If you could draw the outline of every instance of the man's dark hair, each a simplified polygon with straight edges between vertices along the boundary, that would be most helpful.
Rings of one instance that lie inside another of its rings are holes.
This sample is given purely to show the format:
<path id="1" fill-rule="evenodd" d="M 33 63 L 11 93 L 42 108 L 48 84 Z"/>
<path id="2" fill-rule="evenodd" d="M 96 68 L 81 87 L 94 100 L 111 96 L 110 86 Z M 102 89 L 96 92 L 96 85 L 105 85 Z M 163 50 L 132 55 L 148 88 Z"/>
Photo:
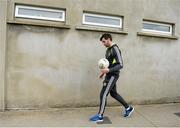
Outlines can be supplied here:
<path id="1" fill-rule="evenodd" d="M 108 38 L 112 41 L 112 37 L 111 34 L 107 33 L 105 33 L 101 36 L 100 41 L 102 41 L 103 37 L 106 41 Z"/>

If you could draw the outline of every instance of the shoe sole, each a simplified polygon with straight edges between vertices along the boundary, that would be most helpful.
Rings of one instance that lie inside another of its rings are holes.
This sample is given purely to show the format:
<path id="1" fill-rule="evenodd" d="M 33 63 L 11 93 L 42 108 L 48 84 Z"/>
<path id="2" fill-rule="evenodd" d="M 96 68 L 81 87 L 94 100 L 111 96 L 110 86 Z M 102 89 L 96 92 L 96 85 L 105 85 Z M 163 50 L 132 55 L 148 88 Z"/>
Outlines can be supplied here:
<path id="1" fill-rule="evenodd" d="M 90 121 L 95 122 L 103 122 L 103 120 L 99 120 L 95 121 L 94 120 L 90 120 Z"/>
<path id="2" fill-rule="evenodd" d="M 103 122 L 103 120 L 99 120 L 95 121 L 89 120 L 92 122 L 97 122 L 95 123 L 99 122 Z"/>
<path id="3" fill-rule="evenodd" d="M 132 110 L 126 118 L 130 117 L 134 110 L 134 107 Z"/>
<path id="4" fill-rule="evenodd" d="M 97 123 L 99 122 L 103 122 L 103 120 L 96 120 L 98 121 L 93 121 Z"/>

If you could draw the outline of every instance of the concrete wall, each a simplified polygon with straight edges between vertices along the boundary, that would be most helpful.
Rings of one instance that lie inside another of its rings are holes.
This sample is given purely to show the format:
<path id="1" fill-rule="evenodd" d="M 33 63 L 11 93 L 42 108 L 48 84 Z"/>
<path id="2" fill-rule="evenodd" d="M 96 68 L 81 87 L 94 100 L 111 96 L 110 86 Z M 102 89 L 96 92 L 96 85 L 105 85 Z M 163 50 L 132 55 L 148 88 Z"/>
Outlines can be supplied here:
<path id="1" fill-rule="evenodd" d="M 6 26 L 7 28 L 6 24 L 7 8 L 7 1 L 5 0 L 1 0 L 0 3 L 0 111 L 4 111 L 5 105 L 5 62 L 6 58 L 5 57 L 6 41 Z"/>
<path id="2" fill-rule="evenodd" d="M 6 108 L 43 108 L 69 106 L 93 106 L 99 104 L 99 94 L 101 87 L 101 82 L 98 78 L 99 73 L 97 65 L 98 59 L 104 57 L 105 49 L 99 42 L 99 38 L 104 31 L 111 31 L 113 37 L 113 41 L 118 44 L 121 49 L 124 60 L 124 69 L 122 70 L 120 79 L 118 82 L 118 90 L 123 97 L 130 103 L 155 103 L 176 102 L 180 102 L 180 76 L 180 57 L 180 41 L 172 39 L 140 36 L 136 33 L 141 31 L 142 24 L 142 20 L 146 19 L 170 22 L 175 24 L 175 35 L 180 36 L 180 18 L 179 0 L 108 0 L 66 0 L 62 1 L 54 0 L 40 0 L 35 2 L 31 0 L 8 0 L 8 15 L 7 38 L 6 45 L 7 43 L 6 83 Z M 66 9 L 66 23 L 62 23 L 22 19 L 18 19 L 14 18 L 14 3 L 22 3 L 27 4 L 53 7 Z M 104 28 L 99 31 L 96 31 L 100 29 L 93 27 L 94 31 L 89 31 L 88 26 L 85 31 L 77 28 L 82 27 L 82 17 L 83 11 L 88 11 L 119 15 L 124 16 L 124 25 L 123 32 L 118 33 L 114 30 Z M 115 100 L 108 98 L 108 103 L 111 105 L 118 104 Z M 124 32 L 128 32 L 127 36 Z M 4 34 L 1 31 L 0 35 Z"/>

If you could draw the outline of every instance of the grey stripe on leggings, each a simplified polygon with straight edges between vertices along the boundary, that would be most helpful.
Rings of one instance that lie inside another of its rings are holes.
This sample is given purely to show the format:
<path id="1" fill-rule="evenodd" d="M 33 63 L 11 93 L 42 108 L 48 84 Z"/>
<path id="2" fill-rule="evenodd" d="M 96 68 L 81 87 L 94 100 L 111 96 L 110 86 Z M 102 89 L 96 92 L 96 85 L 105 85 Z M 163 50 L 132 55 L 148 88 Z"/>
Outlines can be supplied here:
<path id="1" fill-rule="evenodd" d="M 100 114 L 103 114 L 104 108 L 105 108 L 106 98 L 110 88 L 114 79 L 114 77 L 112 75 L 109 81 L 105 91 L 103 95 L 103 98 L 101 106 Z"/>

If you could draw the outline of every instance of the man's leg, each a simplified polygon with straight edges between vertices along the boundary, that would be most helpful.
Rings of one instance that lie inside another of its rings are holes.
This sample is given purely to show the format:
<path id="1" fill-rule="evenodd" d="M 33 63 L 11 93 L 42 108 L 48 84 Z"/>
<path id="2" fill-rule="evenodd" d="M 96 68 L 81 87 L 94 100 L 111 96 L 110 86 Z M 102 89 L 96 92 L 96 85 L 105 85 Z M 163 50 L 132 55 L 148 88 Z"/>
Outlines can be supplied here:
<path id="1" fill-rule="evenodd" d="M 124 98 L 120 96 L 117 92 L 116 87 L 116 83 L 111 90 L 110 93 L 111 96 L 118 101 L 127 109 L 129 106 L 127 102 L 123 99 Z"/>
<path id="2" fill-rule="evenodd" d="M 103 121 L 103 114 L 105 109 L 107 97 L 109 93 L 109 92 L 111 89 L 113 85 L 116 81 L 115 77 L 111 76 L 106 76 L 104 82 L 103 80 L 103 85 L 100 95 L 100 103 L 99 110 L 98 114 L 95 115 L 90 118 L 91 121 L 98 122 Z"/>
<path id="3" fill-rule="evenodd" d="M 110 93 L 110 95 L 122 104 L 125 108 L 124 118 L 125 117 L 129 117 L 132 113 L 134 110 L 134 108 L 132 106 L 128 105 L 128 104 L 117 92 L 116 87 L 116 83 L 111 90 Z"/>
<path id="4" fill-rule="evenodd" d="M 102 115 L 102 117 L 106 106 L 107 97 L 110 91 L 116 82 L 117 80 L 117 78 L 113 76 L 110 76 L 107 81 L 106 79 L 103 83 L 103 87 L 100 94 L 100 102 L 99 115 Z"/>

